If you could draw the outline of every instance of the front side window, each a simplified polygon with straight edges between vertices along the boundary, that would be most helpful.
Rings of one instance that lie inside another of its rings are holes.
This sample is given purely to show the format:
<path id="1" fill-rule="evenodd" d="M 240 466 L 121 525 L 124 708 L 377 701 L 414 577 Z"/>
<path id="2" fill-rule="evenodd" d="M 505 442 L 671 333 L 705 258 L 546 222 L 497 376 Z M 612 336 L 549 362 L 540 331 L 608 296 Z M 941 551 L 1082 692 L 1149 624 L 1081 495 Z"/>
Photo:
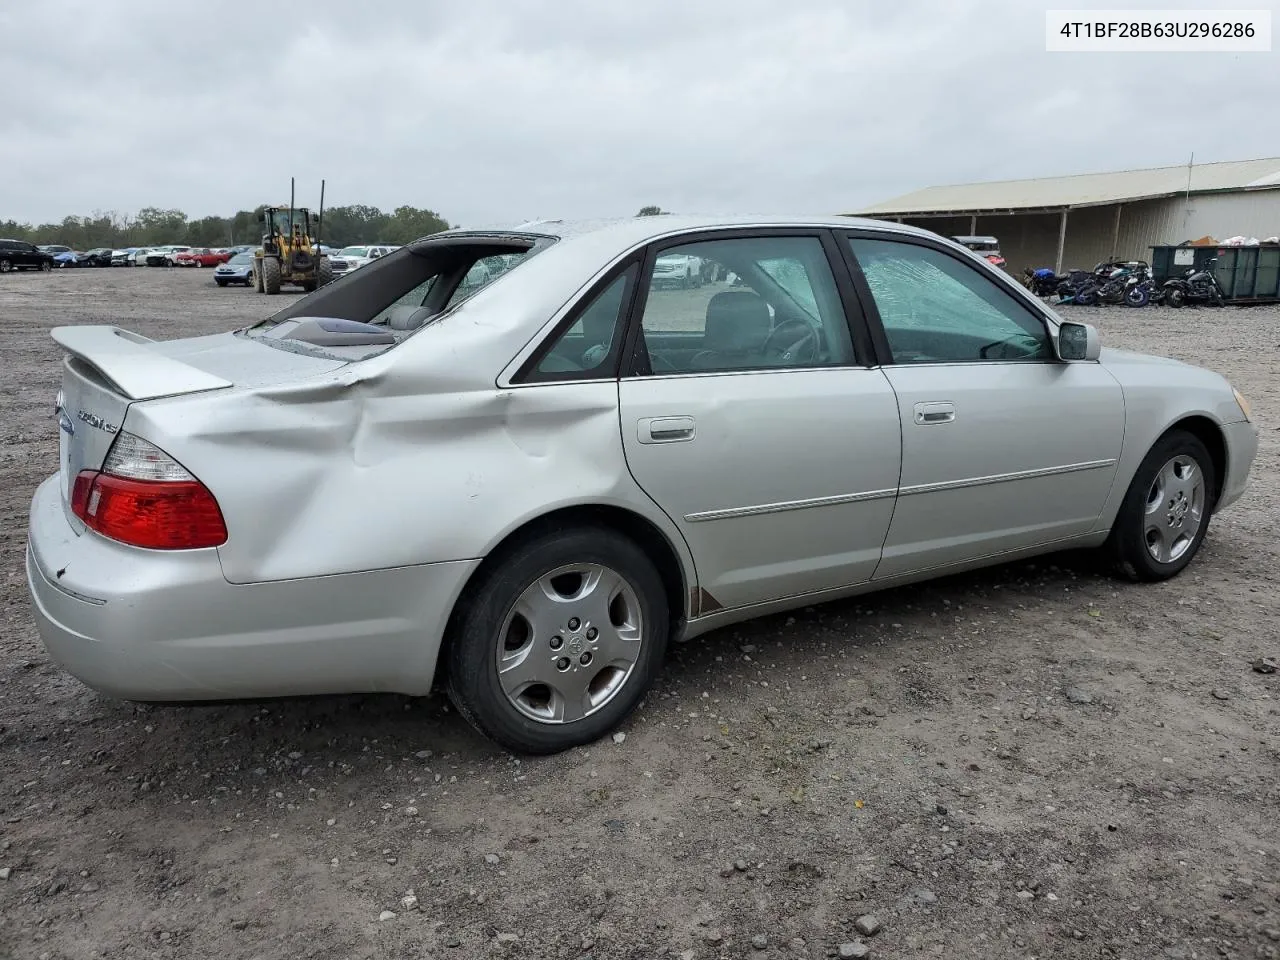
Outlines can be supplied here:
<path id="1" fill-rule="evenodd" d="M 974 267 L 945 253 L 923 245 L 887 239 L 850 238 L 850 244 L 874 300 L 895 363 L 964 362 L 1005 360 L 1051 360 L 1055 353 L 1042 319 Z"/>
<path id="2" fill-rule="evenodd" d="M 649 373 L 662 374 L 842 365 L 854 360 L 847 322 L 825 251 L 818 237 L 784 236 L 702 241 L 663 250 L 654 262 L 641 324 L 642 350 L 647 353 Z"/>

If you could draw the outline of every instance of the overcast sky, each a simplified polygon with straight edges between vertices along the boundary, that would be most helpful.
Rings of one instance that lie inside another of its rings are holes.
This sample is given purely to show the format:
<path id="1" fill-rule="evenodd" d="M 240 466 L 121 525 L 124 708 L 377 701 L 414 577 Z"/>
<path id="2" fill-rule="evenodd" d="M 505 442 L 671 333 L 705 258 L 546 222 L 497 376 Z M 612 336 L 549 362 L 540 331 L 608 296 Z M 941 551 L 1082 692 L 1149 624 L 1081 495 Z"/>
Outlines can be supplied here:
<path id="1" fill-rule="evenodd" d="M 679 212 L 844 212 L 931 184 L 1176 164 L 1280 155 L 1280 54 L 1051 54 L 1045 52 L 1045 7 L 1161 7 L 1175 4 L 886 0 L 468 0 L 454 3 L 389 0 L 307 0 L 301 3 L 2 0 L 0 4 L 0 55 L 6 93 L 0 112 L 0 219 L 41 222 L 100 210 L 131 211 L 150 205 L 183 209 L 190 217 L 227 213 L 287 197 L 290 175 L 299 178 L 299 203 L 316 203 L 320 178 L 327 179 L 326 203 L 427 206 L 455 224 L 475 225 L 533 218 L 629 215 L 648 202 Z M 1270 9 L 1280 29 L 1280 0 L 1250 0 L 1221 6 Z"/>

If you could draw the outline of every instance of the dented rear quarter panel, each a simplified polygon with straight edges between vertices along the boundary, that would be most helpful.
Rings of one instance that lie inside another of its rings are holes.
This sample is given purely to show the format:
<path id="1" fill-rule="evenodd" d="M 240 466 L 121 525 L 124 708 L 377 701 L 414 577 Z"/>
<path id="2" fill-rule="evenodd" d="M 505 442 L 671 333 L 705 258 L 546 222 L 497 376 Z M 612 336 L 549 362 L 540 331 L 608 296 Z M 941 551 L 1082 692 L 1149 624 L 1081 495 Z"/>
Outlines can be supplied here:
<path id="1" fill-rule="evenodd" d="M 674 525 L 635 483 L 625 465 L 618 418 L 618 389 L 616 380 L 500 387 L 496 379 L 517 353 L 617 256 L 617 246 L 602 248 L 599 270 L 584 275 L 580 256 L 557 264 L 557 244 L 519 269 L 529 270 L 521 284 L 496 281 L 454 312 L 382 355 L 289 383 L 230 389 L 133 404 L 125 425 L 171 453 L 211 489 L 223 509 L 229 536 L 218 552 L 225 578 L 233 584 L 281 580 L 483 557 L 522 525 L 563 507 L 613 505 L 643 516 L 661 530 L 682 560 L 685 584 L 696 584 L 691 556 Z"/>

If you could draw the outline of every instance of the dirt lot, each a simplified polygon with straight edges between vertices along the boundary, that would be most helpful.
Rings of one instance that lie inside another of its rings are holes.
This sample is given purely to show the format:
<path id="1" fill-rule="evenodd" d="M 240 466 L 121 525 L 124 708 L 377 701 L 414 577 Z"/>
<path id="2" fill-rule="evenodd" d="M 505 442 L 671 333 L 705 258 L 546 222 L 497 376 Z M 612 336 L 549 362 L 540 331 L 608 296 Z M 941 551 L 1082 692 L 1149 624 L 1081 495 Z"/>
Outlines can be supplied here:
<path id="1" fill-rule="evenodd" d="M 355 697 L 203 708 L 147 708 L 100 699 L 49 662 L 31 623 L 22 564 L 28 497 L 55 465 L 58 355 L 46 331 L 59 323 L 116 323 L 158 338 L 218 331 L 261 315 L 280 301 L 212 285 L 210 272 L 112 269 L 0 278 L 0 495 L 0 958 L 658 957 L 853 957 L 864 940 L 872 957 L 1280 957 L 1280 675 L 1253 672 L 1255 658 L 1280 655 L 1279 309 L 1085 310 L 1110 343 L 1194 360 L 1223 372 L 1252 400 L 1264 437 L 1250 493 L 1215 522 L 1199 559 L 1175 582 L 1136 588 L 1097 576 L 1083 558 L 1056 557 L 768 619 L 677 646 L 655 692 L 627 726 L 625 740 L 522 763 L 477 738 L 439 698 Z M 871 913 L 882 929 L 864 938 L 854 920 Z"/>

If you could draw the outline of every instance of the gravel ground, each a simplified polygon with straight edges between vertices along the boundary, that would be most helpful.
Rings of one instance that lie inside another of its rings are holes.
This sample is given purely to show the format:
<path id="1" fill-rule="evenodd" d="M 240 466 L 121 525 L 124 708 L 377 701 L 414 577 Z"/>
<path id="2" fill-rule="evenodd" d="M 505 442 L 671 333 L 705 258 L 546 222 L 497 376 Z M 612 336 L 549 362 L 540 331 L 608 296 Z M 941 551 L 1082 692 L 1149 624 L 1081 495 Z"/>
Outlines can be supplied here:
<path id="1" fill-rule="evenodd" d="M 550 759 L 517 761 L 475 736 L 439 698 L 351 697 L 199 708 L 148 708 L 99 698 L 49 662 L 31 623 L 22 565 L 28 497 L 57 461 L 52 405 L 60 368 L 48 328 L 59 323 L 116 323 L 160 339 L 229 329 L 280 303 L 241 289 L 214 289 L 208 271 L 112 270 L 10 275 L 1 279 L 0 615 L 0 958 L 681 957 L 987 957 L 1280 957 L 1280 675 L 1254 672 L 1253 660 L 1280 655 L 1277 590 L 1280 309 L 1076 309 L 1099 325 L 1107 343 L 1195 360 L 1225 373 L 1252 400 L 1264 437 L 1250 492 L 1214 523 L 1198 560 L 1175 582 L 1139 588 L 1098 576 L 1084 557 L 1058 556 L 765 619 L 676 647 L 656 689 L 618 738 Z"/>

